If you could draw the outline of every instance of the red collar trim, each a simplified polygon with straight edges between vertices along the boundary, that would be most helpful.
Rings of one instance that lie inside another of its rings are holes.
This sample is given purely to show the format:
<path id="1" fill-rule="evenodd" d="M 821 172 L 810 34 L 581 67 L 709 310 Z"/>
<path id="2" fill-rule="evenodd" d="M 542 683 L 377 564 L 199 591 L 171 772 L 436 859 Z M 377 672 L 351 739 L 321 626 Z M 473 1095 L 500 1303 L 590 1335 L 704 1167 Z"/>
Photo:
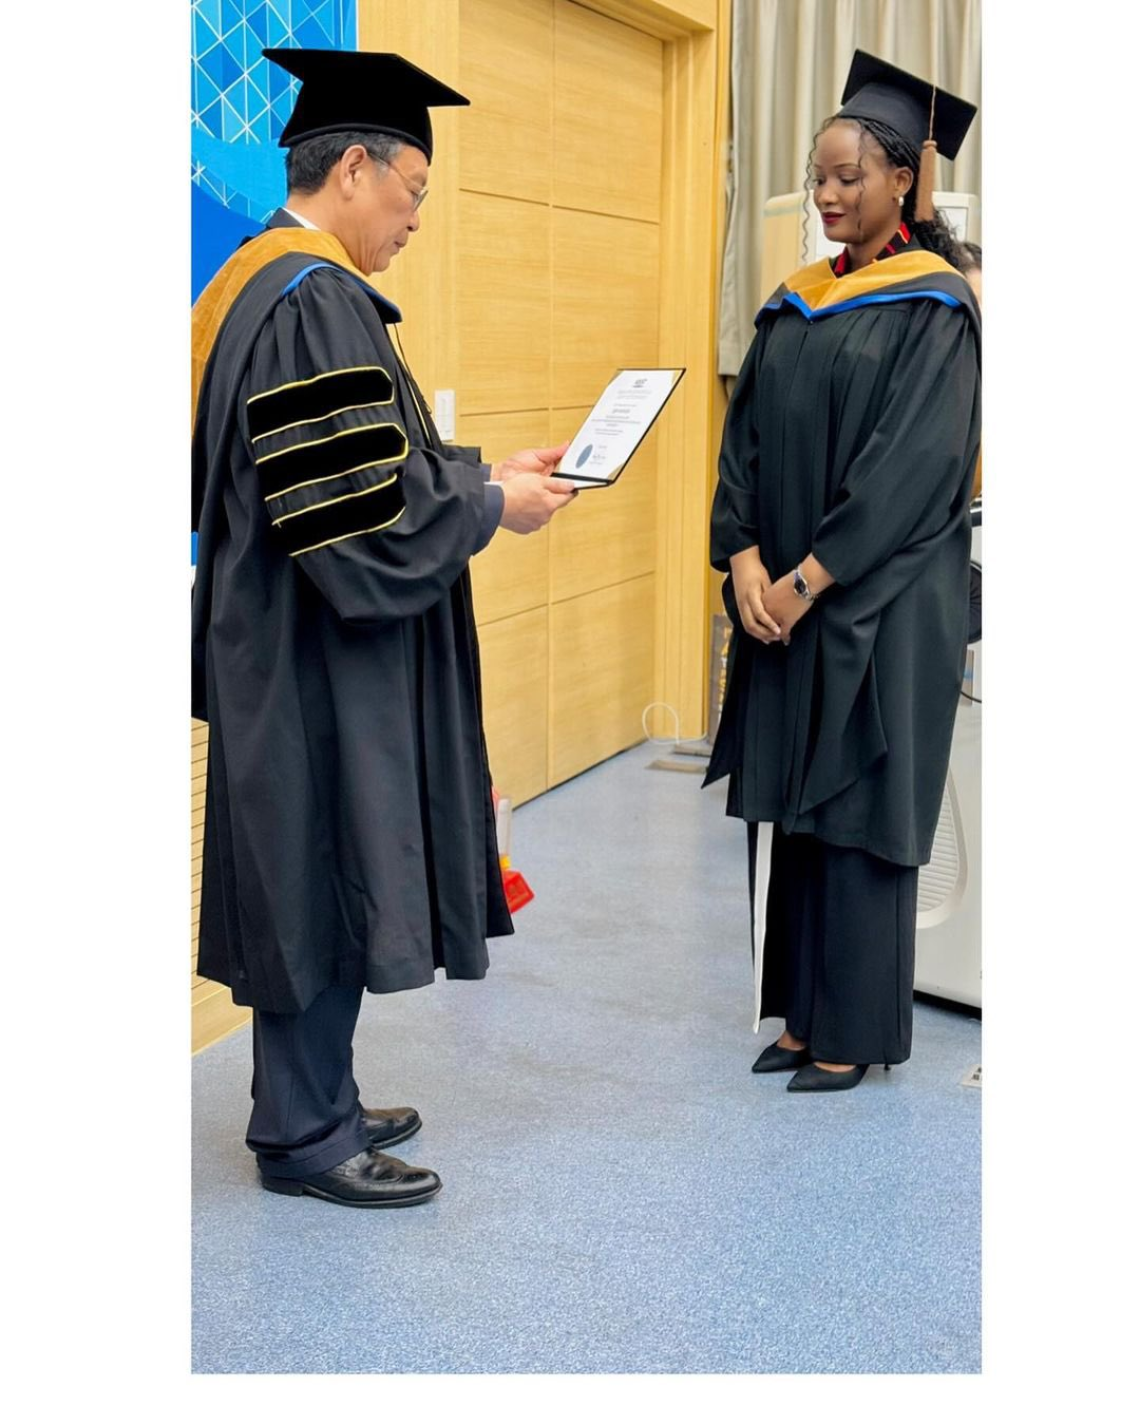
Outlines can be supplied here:
<path id="1" fill-rule="evenodd" d="M 900 251 L 910 246 L 913 240 L 911 231 L 906 223 L 902 222 L 892 240 L 887 243 L 874 260 L 878 261 L 884 258 L 896 255 Z M 838 277 L 845 275 L 849 269 L 850 261 L 848 250 L 845 248 L 832 262 L 833 274 Z"/>

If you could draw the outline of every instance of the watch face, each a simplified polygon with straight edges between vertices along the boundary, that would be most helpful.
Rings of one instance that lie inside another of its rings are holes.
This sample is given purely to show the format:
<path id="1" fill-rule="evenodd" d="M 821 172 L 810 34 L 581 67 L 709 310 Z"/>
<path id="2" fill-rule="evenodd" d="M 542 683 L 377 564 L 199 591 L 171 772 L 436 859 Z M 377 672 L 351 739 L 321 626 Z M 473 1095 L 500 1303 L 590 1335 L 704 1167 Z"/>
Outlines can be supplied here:
<path id="1" fill-rule="evenodd" d="M 810 591 L 806 582 L 800 573 L 796 571 L 793 577 L 793 585 L 795 593 L 802 598 L 811 599 Z"/>

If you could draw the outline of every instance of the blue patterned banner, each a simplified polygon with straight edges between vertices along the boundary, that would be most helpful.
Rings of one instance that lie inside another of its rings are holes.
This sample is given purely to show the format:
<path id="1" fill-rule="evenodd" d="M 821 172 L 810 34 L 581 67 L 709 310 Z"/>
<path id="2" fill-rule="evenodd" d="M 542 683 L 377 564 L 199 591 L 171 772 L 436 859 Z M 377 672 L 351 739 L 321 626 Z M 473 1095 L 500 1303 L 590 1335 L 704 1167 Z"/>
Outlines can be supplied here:
<path id="1" fill-rule="evenodd" d="M 262 57 L 261 50 L 268 47 L 356 49 L 357 0 L 192 0 L 191 137 L 192 177 L 192 301 L 245 236 L 255 232 L 284 198 L 284 151 L 276 145 L 296 98 L 299 82 Z"/>

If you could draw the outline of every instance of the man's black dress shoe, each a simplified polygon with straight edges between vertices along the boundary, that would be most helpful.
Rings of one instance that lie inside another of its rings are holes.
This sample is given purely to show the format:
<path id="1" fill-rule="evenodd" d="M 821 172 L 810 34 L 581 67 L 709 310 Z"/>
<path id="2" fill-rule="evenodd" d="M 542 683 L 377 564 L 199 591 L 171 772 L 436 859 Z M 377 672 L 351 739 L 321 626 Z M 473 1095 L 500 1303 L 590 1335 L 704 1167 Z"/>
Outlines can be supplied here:
<path id="1" fill-rule="evenodd" d="M 362 1110 L 367 1137 L 371 1146 L 381 1148 L 401 1142 L 413 1136 L 422 1126 L 422 1121 L 416 1109 L 405 1107 Z"/>
<path id="2" fill-rule="evenodd" d="M 262 1185 L 269 1191 L 291 1196 L 309 1195 L 339 1204 L 362 1207 L 402 1207 L 427 1201 L 439 1192 L 443 1184 L 432 1170 L 410 1166 L 370 1147 L 324 1172 L 294 1179 L 268 1176 L 262 1172 Z"/>
<path id="3" fill-rule="evenodd" d="M 810 1063 L 798 1071 L 788 1083 L 787 1090 L 793 1092 L 838 1091 L 852 1088 L 859 1084 L 867 1070 L 867 1064 L 857 1065 L 847 1071 L 833 1071 L 820 1068 L 814 1063 Z"/>
<path id="4" fill-rule="evenodd" d="M 777 1042 L 773 1042 L 761 1053 L 752 1066 L 752 1073 L 776 1072 L 798 1068 L 811 1062 L 810 1048 L 795 1050 L 780 1046 Z"/>

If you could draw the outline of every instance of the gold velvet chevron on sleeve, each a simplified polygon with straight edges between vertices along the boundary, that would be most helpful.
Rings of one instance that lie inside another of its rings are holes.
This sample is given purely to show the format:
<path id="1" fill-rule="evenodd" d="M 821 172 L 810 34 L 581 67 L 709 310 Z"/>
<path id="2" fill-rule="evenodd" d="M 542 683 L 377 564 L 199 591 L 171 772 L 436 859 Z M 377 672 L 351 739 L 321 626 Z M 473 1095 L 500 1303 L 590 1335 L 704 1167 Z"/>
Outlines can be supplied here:
<path id="1" fill-rule="evenodd" d="M 380 366 L 330 372 L 253 395 L 246 404 L 251 433 L 264 423 L 276 421 L 295 392 L 303 391 L 301 409 L 330 405 L 330 413 L 296 421 L 253 438 L 260 487 L 273 527 L 294 557 L 358 535 L 376 533 L 396 522 L 404 511 L 399 466 L 408 456 L 409 442 L 393 403 L 392 377 Z M 353 395 L 374 398 L 344 405 Z"/>
<path id="2" fill-rule="evenodd" d="M 392 404 L 395 392 L 391 376 L 380 365 L 367 365 L 319 374 L 304 380 L 291 382 L 251 398 L 247 403 L 250 436 L 254 444 L 304 425 L 312 425 L 351 411 Z"/>

